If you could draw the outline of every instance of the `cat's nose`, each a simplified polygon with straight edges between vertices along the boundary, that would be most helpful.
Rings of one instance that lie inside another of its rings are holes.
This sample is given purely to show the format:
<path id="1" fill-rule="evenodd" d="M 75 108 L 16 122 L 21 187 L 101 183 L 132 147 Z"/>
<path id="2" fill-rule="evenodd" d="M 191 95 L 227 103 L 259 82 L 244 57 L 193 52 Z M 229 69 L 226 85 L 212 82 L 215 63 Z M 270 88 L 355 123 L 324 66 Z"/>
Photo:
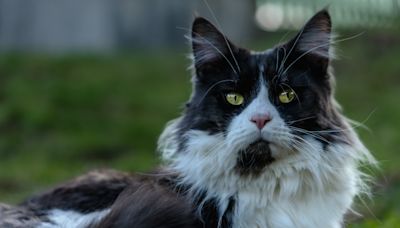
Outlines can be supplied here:
<path id="1" fill-rule="evenodd" d="M 272 118 L 271 117 L 269 114 L 259 114 L 252 116 L 250 120 L 252 122 L 257 126 L 257 128 L 261 130 L 269 121 L 271 121 Z"/>

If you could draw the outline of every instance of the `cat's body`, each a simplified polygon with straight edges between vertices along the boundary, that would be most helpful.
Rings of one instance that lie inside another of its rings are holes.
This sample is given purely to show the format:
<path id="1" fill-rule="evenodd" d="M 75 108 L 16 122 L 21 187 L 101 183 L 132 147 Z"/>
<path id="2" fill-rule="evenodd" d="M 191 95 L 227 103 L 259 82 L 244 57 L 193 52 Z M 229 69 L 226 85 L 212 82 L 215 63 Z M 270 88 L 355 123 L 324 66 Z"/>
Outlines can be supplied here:
<path id="1" fill-rule="evenodd" d="M 354 197 L 362 191 L 362 173 L 358 170 L 359 162 L 373 163 L 374 159 L 365 148 L 335 102 L 333 95 L 334 87 L 329 65 L 331 60 L 331 21 L 327 11 L 321 11 L 314 16 L 292 40 L 264 52 L 251 52 L 235 46 L 209 22 L 201 18 L 196 19 L 193 25 L 191 37 L 193 50 L 193 92 L 183 115 L 169 124 L 160 138 L 159 147 L 167 166 L 157 172 L 142 176 L 135 176 L 107 171 L 86 175 L 27 201 L 16 208 L 0 207 L 0 224 L 22 221 L 21 215 L 34 227 L 98 227 L 255 227 L 264 228 L 287 227 L 319 227 L 336 228 L 342 226 L 344 214 L 349 211 Z"/>

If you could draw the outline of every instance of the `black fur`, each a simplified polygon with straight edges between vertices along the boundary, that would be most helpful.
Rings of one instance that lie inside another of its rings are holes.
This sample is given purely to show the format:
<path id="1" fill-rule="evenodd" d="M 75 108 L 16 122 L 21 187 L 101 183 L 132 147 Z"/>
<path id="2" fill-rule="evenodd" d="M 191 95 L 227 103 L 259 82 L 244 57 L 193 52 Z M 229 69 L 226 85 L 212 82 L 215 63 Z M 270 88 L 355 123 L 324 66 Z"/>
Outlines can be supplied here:
<path id="1" fill-rule="evenodd" d="M 240 175 L 247 175 L 251 174 L 254 175 L 258 175 L 262 171 L 264 167 L 271 163 L 275 160 L 272 156 L 270 150 L 269 143 L 265 141 L 259 140 L 249 145 L 246 149 L 239 151 L 239 155 L 237 161 L 237 169 Z"/>
<path id="2" fill-rule="evenodd" d="M 262 53 L 254 53 L 236 46 L 230 41 L 209 22 L 202 18 L 197 18 L 193 24 L 192 41 L 194 60 L 194 74 L 193 78 L 194 88 L 191 98 L 186 107 L 183 118 L 180 122 L 180 130 L 177 136 L 181 145 L 181 149 L 185 149 L 185 133 L 191 129 L 206 131 L 212 134 L 225 133 L 232 118 L 237 115 L 252 101 L 259 90 L 260 74 L 267 83 L 270 101 L 275 105 L 281 117 L 291 126 L 314 132 L 319 131 L 325 132 L 314 133 L 322 144 L 335 141 L 348 142 L 348 138 L 345 131 L 341 131 L 344 127 L 332 99 L 333 92 L 332 77 L 329 71 L 330 60 L 329 56 L 331 37 L 331 21 L 327 10 L 322 10 L 309 20 L 301 31 L 291 40 Z M 227 92 L 238 92 L 245 96 L 244 105 L 234 106 L 227 104 L 224 97 Z M 293 88 L 297 96 L 296 101 L 286 104 L 280 103 L 278 99 L 279 93 L 288 88 Z M 317 47 L 314 52 L 308 52 L 302 48 L 309 45 Z M 304 136 L 302 132 L 293 132 L 293 134 Z M 214 54 L 203 55 L 214 50 Z M 259 72 L 262 65 L 263 72 Z M 210 42 L 214 48 L 210 48 Z"/>
<path id="3" fill-rule="evenodd" d="M 150 184 L 146 183 L 139 186 L 131 186 L 123 192 L 121 194 L 111 208 L 111 213 L 106 216 L 101 222 L 91 226 L 94 228 L 128 228 L 132 227 L 151 228 L 157 227 L 162 228 L 176 228 L 201 227 L 201 222 L 195 217 L 193 212 L 194 210 L 193 205 L 185 198 L 166 188 L 157 184 Z"/>
<path id="4" fill-rule="evenodd" d="M 88 213 L 105 209 L 110 209 L 110 213 L 97 223 L 88 224 L 88 228 L 125 227 L 151 228 L 155 227 L 166 228 L 173 227 L 184 228 L 218 227 L 219 222 L 221 228 L 230 227 L 230 218 L 234 203 L 233 199 L 228 209 L 222 216 L 222 221 L 219 220 L 220 216 L 217 209 L 217 205 L 215 200 L 204 201 L 205 193 L 197 198 L 190 198 L 187 194 L 188 186 L 182 186 L 175 184 L 179 177 L 165 174 L 169 172 L 159 171 L 143 175 L 131 175 L 108 170 L 91 172 L 74 180 L 28 200 L 17 207 L 13 207 L 6 205 L 0 205 L 0 227 L 15 228 L 35 227 L 42 222 L 52 222 L 47 219 L 47 213 L 52 209 L 70 210 L 83 213 Z M 197 210 L 201 203 L 202 210 Z"/>
<path id="5" fill-rule="evenodd" d="M 213 134 L 221 133 L 225 134 L 232 118 L 242 112 L 259 92 L 261 79 L 265 81 L 268 87 L 270 101 L 275 105 L 280 115 L 289 125 L 310 131 L 330 130 L 319 134 L 321 143 L 333 142 L 337 140 L 347 142 L 346 131 L 337 131 L 344 127 L 331 99 L 333 91 L 332 78 L 329 72 L 329 45 L 318 47 L 316 52 L 305 53 L 304 46 L 313 45 L 311 41 L 330 43 L 331 23 L 329 15 L 326 11 L 321 11 L 314 16 L 294 39 L 261 53 L 254 53 L 236 46 L 231 42 L 209 22 L 201 17 L 194 20 L 192 32 L 194 63 L 194 90 L 192 96 L 185 109 L 183 118 L 179 121 L 179 130 L 176 136 L 181 148 L 185 147 L 186 138 L 185 133 L 193 128 Z M 205 192 L 196 198 L 188 194 L 190 186 L 180 186 L 178 177 L 159 172 L 146 176 L 136 176 L 110 171 L 93 172 L 34 197 L 15 207 L 0 205 L 0 227 L 29 227 L 46 220 L 47 213 L 53 209 L 70 210 L 83 213 L 88 213 L 110 208 L 110 213 L 99 222 L 90 224 L 90 228 L 123 227 L 137 227 L 141 228 L 154 227 L 231 227 L 233 212 L 235 208 L 235 200 L 233 195 L 226 211 L 220 214 L 217 208 L 217 199 L 204 200 Z M 244 150 L 238 152 L 237 167 L 239 175 L 257 175 L 269 164 L 274 161 L 267 142 L 257 141 Z M 298 99 L 288 104 L 283 104 L 278 101 L 278 94 L 286 87 L 294 88 Z M 240 92 L 245 98 L 243 105 L 233 106 L 226 102 L 225 95 L 230 92 Z M 317 37 L 317 39 L 307 41 L 307 37 Z M 300 136 L 305 133 L 292 132 Z"/>
<path id="6" fill-rule="evenodd" d="M 121 192 L 132 183 L 133 177 L 127 174 L 117 172 L 108 170 L 101 171 L 96 171 L 87 174 L 53 189 L 47 192 L 31 198 L 21 204 L 21 206 L 28 208 L 38 214 L 44 213 L 49 210 L 54 209 L 72 210 L 83 213 L 88 213 L 104 209 L 110 207 Z"/>
<path id="7" fill-rule="evenodd" d="M 224 214 L 220 216 L 217 209 L 217 205 L 215 200 L 208 200 L 204 202 L 205 193 L 197 198 L 190 198 L 187 194 L 188 186 L 181 186 L 176 184 L 177 177 L 166 175 L 161 172 L 159 173 L 154 173 L 137 178 L 129 187 L 124 190 L 113 204 L 110 212 L 106 217 L 96 224 L 91 224 L 89 228 L 119 228 L 130 227 L 151 228 L 155 227 L 166 228 L 191 228 L 216 227 L 227 228 L 231 226 L 230 218 L 234 203 L 233 199 Z M 201 204 L 202 206 L 200 212 L 198 209 Z M 218 219 L 222 217 L 221 221 Z"/>

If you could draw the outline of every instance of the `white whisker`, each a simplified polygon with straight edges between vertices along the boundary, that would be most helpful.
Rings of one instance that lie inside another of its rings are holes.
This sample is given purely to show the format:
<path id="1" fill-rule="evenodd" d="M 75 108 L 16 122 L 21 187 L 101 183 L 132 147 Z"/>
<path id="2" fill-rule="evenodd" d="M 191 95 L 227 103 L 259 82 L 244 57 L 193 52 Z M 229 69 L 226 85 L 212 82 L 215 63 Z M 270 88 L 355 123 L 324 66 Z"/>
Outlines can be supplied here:
<path id="1" fill-rule="evenodd" d="M 308 54 L 322 47 L 330 46 L 330 45 L 345 41 L 356 38 L 357 37 L 363 34 L 364 33 L 360 33 L 353 36 L 337 40 L 333 41 L 330 41 L 324 44 L 316 46 L 316 47 L 310 49 L 302 54 L 297 58 L 290 64 L 288 66 L 283 72 L 282 75 L 283 75 L 298 61 L 303 57 Z"/>
<path id="2" fill-rule="evenodd" d="M 287 59 L 290 55 L 295 47 L 301 36 L 304 30 L 304 27 L 303 27 L 297 36 L 295 41 L 288 53 L 287 56 L 286 55 L 282 62 L 280 68 L 278 72 L 278 75 L 281 75 L 281 70 L 284 68 L 282 68 L 284 65 Z"/>
<path id="3" fill-rule="evenodd" d="M 235 80 L 227 79 L 226 80 L 222 80 L 215 83 L 208 88 L 198 103 L 199 104 L 203 101 L 210 91 L 218 85 L 222 83 L 229 82 L 235 82 Z"/>
<path id="4" fill-rule="evenodd" d="M 295 131 L 308 135 L 312 137 L 323 141 L 331 145 L 332 143 L 322 136 L 319 135 L 314 132 L 303 129 L 297 128 L 298 127 L 289 126 L 290 129 L 294 131 Z"/>
<path id="5" fill-rule="evenodd" d="M 210 41 L 201 35 L 186 28 L 181 27 L 177 27 L 177 29 L 179 29 L 190 32 L 194 34 L 200 38 L 202 40 L 195 39 L 188 35 L 185 36 L 185 38 L 192 42 L 201 44 L 204 42 L 206 42 L 206 44 L 211 46 L 219 54 L 220 54 L 229 65 L 235 74 L 238 74 L 233 65 L 223 52 Z M 201 63 L 203 59 L 199 59 L 194 61 L 198 62 L 196 63 Z"/>
<path id="6" fill-rule="evenodd" d="M 223 37 L 231 55 L 236 65 L 238 72 L 240 72 L 241 71 L 238 63 L 230 45 L 225 35 L 223 35 Z M 208 0 L 203 0 L 203 1 L 207 7 L 215 21 L 216 21 L 218 28 L 222 31 L 223 31 L 221 26 L 215 14 L 209 5 L 207 1 Z"/>
<path id="7" fill-rule="evenodd" d="M 312 119 L 317 117 L 315 116 L 310 116 L 308 117 L 302 118 L 291 121 L 288 121 L 287 124 L 291 125 L 291 124 L 299 122 L 306 120 Z"/>

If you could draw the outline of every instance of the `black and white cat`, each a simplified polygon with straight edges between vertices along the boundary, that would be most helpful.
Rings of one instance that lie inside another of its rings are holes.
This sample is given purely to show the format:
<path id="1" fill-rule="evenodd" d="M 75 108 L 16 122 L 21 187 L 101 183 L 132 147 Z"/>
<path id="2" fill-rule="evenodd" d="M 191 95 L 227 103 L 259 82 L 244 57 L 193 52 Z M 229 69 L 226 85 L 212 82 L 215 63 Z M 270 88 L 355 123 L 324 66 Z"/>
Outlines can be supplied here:
<path id="1" fill-rule="evenodd" d="M 30 199 L 16 207 L 0 206 L 0 226 L 5 227 L 164 227 L 236 227 L 262 228 L 289 227 L 324 227 L 337 228 L 343 225 L 345 213 L 350 210 L 354 197 L 364 191 L 363 174 L 358 168 L 360 163 L 375 163 L 374 159 L 361 142 L 346 118 L 342 114 L 334 98 L 334 80 L 330 66 L 332 55 L 331 19 L 327 11 L 323 10 L 312 17 L 293 39 L 263 52 L 253 52 L 235 46 L 207 20 L 198 17 L 193 23 L 191 37 L 193 53 L 193 92 L 181 117 L 169 123 L 159 140 L 159 149 L 166 164 L 164 168 L 148 175 L 132 175 L 110 171 L 93 172 Z"/>

